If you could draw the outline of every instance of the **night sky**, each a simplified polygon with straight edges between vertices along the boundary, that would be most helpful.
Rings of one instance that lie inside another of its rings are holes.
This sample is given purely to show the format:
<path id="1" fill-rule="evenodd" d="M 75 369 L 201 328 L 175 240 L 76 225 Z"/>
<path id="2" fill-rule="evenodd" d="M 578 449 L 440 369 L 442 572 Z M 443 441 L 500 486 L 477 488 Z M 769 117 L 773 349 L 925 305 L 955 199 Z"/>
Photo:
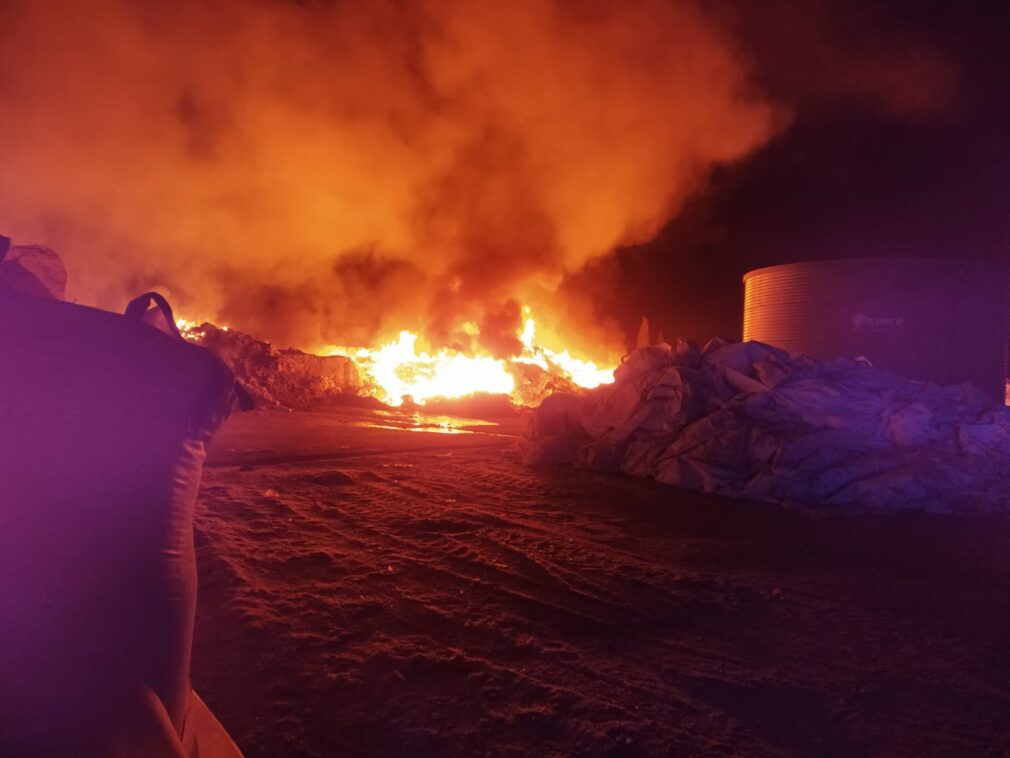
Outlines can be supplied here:
<path id="1" fill-rule="evenodd" d="M 808 259 L 909 256 L 1010 258 L 1010 100 L 1008 96 L 1010 4 L 896 0 L 888 3 L 802 4 L 817 10 L 807 15 L 793 13 L 800 3 L 764 3 L 742 22 L 741 40 L 757 65 L 758 86 L 792 107 L 792 124 L 749 159 L 716 171 L 707 188 L 649 244 L 628 248 L 568 281 L 568 286 L 592 291 L 601 313 L 617 315 L 632 340 L 642 314 L 668 337 L 685 336 L 702 340 L 714 335 L 740 338 L 743 274 L 751 268 Z M 880 59 L 879 79 L 857 92 L 846 84 L 846 66 L 875 55 Z M 888 69 L 887 52 L 912 46 L 935 63 L 933 71 Z M 949 76 L 947 83 L 924 83 L 920 75 L 934 76 Z M 929 103 L 915 100 L 930 85 Z M 909 107 L 889 107 L 907 97 Z"/>

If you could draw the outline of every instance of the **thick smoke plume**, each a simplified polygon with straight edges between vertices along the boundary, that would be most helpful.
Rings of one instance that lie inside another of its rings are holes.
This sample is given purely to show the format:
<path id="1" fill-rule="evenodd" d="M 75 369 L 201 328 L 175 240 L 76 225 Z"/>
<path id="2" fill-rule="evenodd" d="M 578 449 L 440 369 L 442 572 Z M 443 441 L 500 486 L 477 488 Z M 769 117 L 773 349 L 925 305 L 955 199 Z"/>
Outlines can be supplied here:
<path id="1" fill-rule="evenodd" d="M 65 256 L 72 294 L 83 302 L 118 308 L 129 294 L 159 286 L 192 318 L 211 318 L 276 341 L 308 347 L 324 343 L 371 344 L 403 328 L 420 330 L 432 342 L 467 347 L 476 324 L 490 348 L 508 353 L 521 302 L 535 306 L 543 326 L 602 347 L 615 346 L 611 336 L 576 320 L 586 316 L 587 305 L 551 297 L 562 277 L 623 244 L 649 239 L 703 181 L 712 165 L 737 160 L 767 140 L 781 121 L 778 112 L 749 89 L 748 74 L 718 21 L 693 0 L 373 0 L 324 2 L 153 0 L 9 0 L 0 3 L 1 228 L 20 242 L 47 243 Z"/>

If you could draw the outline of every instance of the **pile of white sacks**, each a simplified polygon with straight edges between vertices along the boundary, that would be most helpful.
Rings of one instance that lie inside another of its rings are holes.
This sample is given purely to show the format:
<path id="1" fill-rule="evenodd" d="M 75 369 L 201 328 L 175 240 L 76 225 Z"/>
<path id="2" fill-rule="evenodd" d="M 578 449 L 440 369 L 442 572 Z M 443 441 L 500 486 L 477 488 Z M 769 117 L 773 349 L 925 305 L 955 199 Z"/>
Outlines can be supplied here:
<path id="1" fill-rule="evenodd" d="M 689 489 L 792 504 L 938 512 L 993 512 L 1010 510 L 1010 412 L 967 384 L 946 387 L 905 379 L 858 360 L 819 361 L 756 342 L 736 343 L 714 340 L 702 349 L 688 342 L 642 348 L 629 355 L 615 373 L 616 382 L 579 397 L 559 394 L 547 398 L 535 413 L 520 448 L 531 464 L 565 463 L 647 477 Z"/>

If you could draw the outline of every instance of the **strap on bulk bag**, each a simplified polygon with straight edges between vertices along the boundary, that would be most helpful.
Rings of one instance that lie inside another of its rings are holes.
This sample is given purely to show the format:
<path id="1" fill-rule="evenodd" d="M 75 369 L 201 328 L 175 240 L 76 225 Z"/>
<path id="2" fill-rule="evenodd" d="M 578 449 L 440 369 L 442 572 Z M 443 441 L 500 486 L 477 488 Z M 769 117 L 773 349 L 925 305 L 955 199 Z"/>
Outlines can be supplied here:
<path id="1" fill-rule="evenodd" d="M 180 339 L 184 339 L 178 327 L 173 310 L 164 296 L 157 292 L 149 291 L 130 301 L 125 310 L 124 315 L 128 320 L 148 323 Z M 255 406 L 255 402 L 248 390 L 236 379 L 234 383 L 233 390 L 236 403 L 239 410 L 244 411 L 252 410 Z M 157 314 L 159 318 L 155 319 L 150 318 L 152 314 Z"/>
<path id="2" fill-rule="evenodd" d="M 172 308 L 165 298 L 159 293 L 150 291 L 132 300 L 127 306 L 124 314 L 127 319 L 135 321 L 146 321 L 153 323 L 147 318 L 153 302 L 154 312 L 160 314 L 164 322 L 163 326 L 156 323 L 152 324 L 174 336 L 183 338 L 176 322 Z"/>

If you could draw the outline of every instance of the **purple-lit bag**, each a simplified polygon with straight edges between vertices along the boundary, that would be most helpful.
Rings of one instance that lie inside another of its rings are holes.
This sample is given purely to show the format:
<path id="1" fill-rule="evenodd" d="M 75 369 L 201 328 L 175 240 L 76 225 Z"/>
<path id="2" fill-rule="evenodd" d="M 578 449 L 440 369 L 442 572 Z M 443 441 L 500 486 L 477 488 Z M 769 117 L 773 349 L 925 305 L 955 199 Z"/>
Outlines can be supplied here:
<path id="1" fill-rule="evenodd" d="M 168 754 L 179 745 L 190 700 L 189 668 L 196 594 L 196 569 L 191 518 L 207 444 L 232 409 L 233 377 L 221 361 L 207 351 L 143 322 L 148 299 L 133 304 L 126 316 L 16 292 L 0 283 L 0 755 L 63 755 Z"/>

